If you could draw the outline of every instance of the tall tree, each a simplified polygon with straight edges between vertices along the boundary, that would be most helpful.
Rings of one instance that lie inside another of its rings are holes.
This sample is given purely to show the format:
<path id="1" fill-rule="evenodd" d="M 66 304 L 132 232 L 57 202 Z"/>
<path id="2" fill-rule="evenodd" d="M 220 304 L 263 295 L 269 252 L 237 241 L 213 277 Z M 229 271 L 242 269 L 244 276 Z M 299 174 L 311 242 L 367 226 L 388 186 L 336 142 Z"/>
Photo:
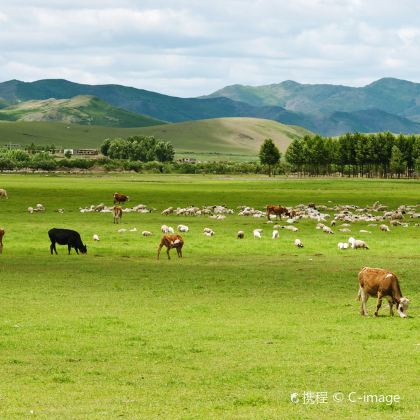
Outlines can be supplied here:
<path id="1" fill-rule="evenodd" d="M 281 155 L 278 149 L 274 143 L 272 139 L 266 139 L 262 145 L 260 149 L 259 156 L 261 164 L 268 166 L 268 175 L 271 176 L 272 172 L 272 168 L 279 163 Z"/>

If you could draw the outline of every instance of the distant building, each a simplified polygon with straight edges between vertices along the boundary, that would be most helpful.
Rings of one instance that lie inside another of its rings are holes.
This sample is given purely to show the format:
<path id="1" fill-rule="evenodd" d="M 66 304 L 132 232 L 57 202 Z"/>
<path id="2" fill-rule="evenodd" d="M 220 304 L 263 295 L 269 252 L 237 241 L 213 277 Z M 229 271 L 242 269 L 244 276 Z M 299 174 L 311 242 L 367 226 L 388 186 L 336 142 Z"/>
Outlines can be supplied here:
<path id="1" fill-rule="evenodd" d="M 77 155 L 87 155 L 91 156 L 94 155 L 98 155 L 99 153 L 97 149 L 74 149 L 74 154 Z"/>
<path id="2" fill-rule="evenodd" d="M 177 162 L 182 163 L 197 163 L 197 159 L 195 158 L 188 157 L 185 157 L 177 159 Z"/>

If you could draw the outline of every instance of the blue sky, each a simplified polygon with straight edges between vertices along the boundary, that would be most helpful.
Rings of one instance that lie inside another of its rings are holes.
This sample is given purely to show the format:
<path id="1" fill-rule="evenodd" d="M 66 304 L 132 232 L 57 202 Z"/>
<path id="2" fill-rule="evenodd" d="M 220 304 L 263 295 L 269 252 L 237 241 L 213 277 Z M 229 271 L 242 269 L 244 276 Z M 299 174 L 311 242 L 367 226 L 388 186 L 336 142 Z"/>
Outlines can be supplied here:
<path id="1" fill-rule="evenodd" d="M 275 83 L 290 79 L 304 83 L 330 83 L 360 86 L 382 77 L 390 76 L 420 82 L 420 1 L 414 0 L 388 1 L 370 0 L 276 0 L 214 0 L 210 2 L 178 0 L 159 1 L 107 0 L 64 1 L 32 0 L 0 1 L 0 81 L 15 79 L 30 81 L 45 78 L 63 78 L 83 83 L 118 83 L 184 97 L 202 95 L 234 83 L 255 85 Z"/>

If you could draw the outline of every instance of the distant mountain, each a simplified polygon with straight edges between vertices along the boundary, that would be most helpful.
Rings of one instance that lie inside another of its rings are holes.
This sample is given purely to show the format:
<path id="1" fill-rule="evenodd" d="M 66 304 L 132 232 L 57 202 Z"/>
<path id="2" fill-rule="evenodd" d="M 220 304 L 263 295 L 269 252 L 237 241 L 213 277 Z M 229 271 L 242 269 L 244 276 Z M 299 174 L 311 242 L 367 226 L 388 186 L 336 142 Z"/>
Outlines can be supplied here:
<path id="1" fill-rule="evenodd" d="M 68 99 L 55 99 L 33 100 L 22 102 L 0 109 L 0 120 L 19 121 L 56 121 L 70 123 L 96 125 L 118 127 L 140 127 L 161 124 L 165 124 L 162 121 L 114 107 L 102 100 L 92 96 L 85 95 L 81 95 Z"/>
<path id="2" fill-rule="evenodd" d="M 420 113 L 420 84 L 389 78 L 380 80 L 362 88 L 330 85 L 306 85 L 288 81 L 277 84 L 257 87 L 237 85 L 229 86 L 206 97 L 198 98 L 179 98 L 139 89 L 117 85 L 85 85 L 59 79 L 44 80 L 28 83 L 15 80 L 0 83 L 0 99 L 14 104 L 27 100 L 67 99 L 80 95 L 89 95 L 97 97 L 111 105 L 135 113 L 150 116 L 151 118 L 170 122 L 179 122 L 229 117 L 250 117 L 274 120 L 286 124 L 298 125 L 323 135 L 337 135 L 347 131 L 374 132 L 387 130 L 398 133 L 419 133 Z"/>
<path id="3" fill-rule="evenodd" d="M 320 84 L 302 84 L 292 81 L 286 81 L 281 83 L 255 87 L 240 85 L 228 86 L 211 94 L 206 98 L 225 97 L 233 100 L 245 102 L 255 106 L 280 106 L 290 111 L 313 115 L 324 115 L 336 112 L 351 112 L 369 109 L 376 109 L 408 118 L 414 121 L 420 122 L 420 84 L 393 78 L 383 78 L 366 86 L 358 88 L 338 85 Z"/>

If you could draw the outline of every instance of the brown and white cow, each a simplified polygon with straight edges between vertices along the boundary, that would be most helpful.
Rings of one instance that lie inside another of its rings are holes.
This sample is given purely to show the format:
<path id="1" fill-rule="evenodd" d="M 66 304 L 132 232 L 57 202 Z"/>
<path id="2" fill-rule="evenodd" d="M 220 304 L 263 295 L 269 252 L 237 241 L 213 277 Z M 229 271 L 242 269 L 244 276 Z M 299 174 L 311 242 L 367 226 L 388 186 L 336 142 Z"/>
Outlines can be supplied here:
<path id="1" fill-rule="evenodd" d="M 2 254 L 3 248 L 3 239 L 5 232 L 6 231 L 2 228 L 0 228 L 0 254 Z"/>
<path id="2" fill-rule="evenodd" d="M 368 315 L 366 305 L 369 296 L 373 296 L 377 297 L 377 304 L 375 314 L 375 316 L 378 316 L 378 312 L 382 304 L 382 298 L 384 297 L 388 300 L 390 311 L 390 315 L 394 316 L 393 305 L 396 305 L 399 316 L 403 318 L 407 317 L 406 311 L 407 311 L 409 300 L 402 295 L 397 276 L 392 272 L 379 268 L 364 267 L 358 274 L 359 285 L 358 298 L 362 302 L 361 309 L 361 314 L 366 316 Z"/>
<path id="3" fill-rule="evenodd" d="M 170 249 L 175 248 L 177 252 L 178 257 L 182 258 L 182 248 L 184 244 L 183 238 L 180 235 L 176 234 L 167 234 L 162 236 L 161 241 L 158 248 L 157 259 L 159 259 L 160 255 L 160 251 L 164 245 L 167 249 L 167 253 L 168 259 L 170 259 L 170 255 L 169 253 Z"/>
<path id="4" fill-rule="evenodd" d="M 125 202 L 129 201 L 129 196 L 125 195 L 126 194 L 121 194 L 116 192 L 113 196 L 114 200 L 114 204 L 118 204 L 125 203 Z"/>
<path id="5" fill-rule="evenodd" d="M 4 189 L 0 189 L 0 198 L 4 198 L 8 199 L 8 195 L 6 190 Z"/>
<path id="6" fill-rule="evenodd" d="M 280 219 L 282 215 L 286 215 L 289 216 L 289 211 L 287 208 L 280 205 L 267 205 L 266 208 L 266 215 L 268 220 L 270 220 L 270 216 L 271 214 L 275 214 L 277 218 L 280 217 Z"/>
<path id="7" fill-rule="evenodd" d="M 112 209 L 114 220 L 114 225 L 115 223 L 117 224 L 119 223 L 122 217 L 123 211 L 121 206 L 114 206 Z"/>

